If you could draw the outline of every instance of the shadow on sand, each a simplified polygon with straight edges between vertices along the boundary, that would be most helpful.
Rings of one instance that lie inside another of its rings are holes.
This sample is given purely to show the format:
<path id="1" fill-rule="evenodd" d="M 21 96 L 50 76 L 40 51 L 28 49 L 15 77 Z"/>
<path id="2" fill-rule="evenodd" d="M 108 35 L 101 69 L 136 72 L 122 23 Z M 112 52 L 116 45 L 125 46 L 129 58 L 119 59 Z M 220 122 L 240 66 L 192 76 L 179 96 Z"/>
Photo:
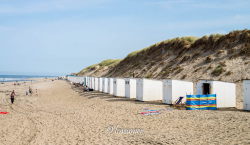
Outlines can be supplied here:
<path id="1" fill-rule="evenodd" d="M 163 104 L 162 101 L 146 101 L 148 102 L 139 101 L 135 99 L 131 99 L 123 97 L 118 97 L 105 93 L 94 91 L 88 92 L 84 91 L 82 87 L 77 87 L 73 85 L 71 85 L 71 88 L 81 96 L 86 97 L 89 99 L 99 98 L 109 102 L 128 102 L 136 104 L 141 104 L 156 105 L 160 105 L 169 106 L 171 105 Z"/>
<path id="2" fill-rule="evenodd" d="M 141 104 L 156 105 L 160 105 L 168 107 L 172 107 L 172 105 L 165 104 L 161 101 L 146 101 L 146 102 L 135 100 L 137 99 L 131 99 L 123 97 L 117 97 L 109 94 L 96 91 L 88 92 L 84 91 L 83 88 L 84 87 L 77 87 L 73 85 L 71 85 L 71 88 L 81 96 L 86 97 L 89 99 L 99 98 L 109 102 L 128 102 L 136 104 Z M 231 111 L 250 112 L 245 110 L 234 108 L 220 108 L 217 110 L 213 110 L 216 111 Z"/>

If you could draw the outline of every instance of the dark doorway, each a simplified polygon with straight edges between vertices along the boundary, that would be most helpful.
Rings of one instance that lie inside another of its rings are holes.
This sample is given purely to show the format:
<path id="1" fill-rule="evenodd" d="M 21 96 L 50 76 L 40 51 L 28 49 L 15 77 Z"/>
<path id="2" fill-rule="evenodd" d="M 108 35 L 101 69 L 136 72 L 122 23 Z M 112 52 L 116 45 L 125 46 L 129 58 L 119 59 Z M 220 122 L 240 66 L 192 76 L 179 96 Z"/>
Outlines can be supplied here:
<path id="1" fill-rule="evenodd" d="M 211 88 L 209 83 L 203 83 L 203 93 L 204 95 L 209 94 L 210 94 L 210 88 Z"/>

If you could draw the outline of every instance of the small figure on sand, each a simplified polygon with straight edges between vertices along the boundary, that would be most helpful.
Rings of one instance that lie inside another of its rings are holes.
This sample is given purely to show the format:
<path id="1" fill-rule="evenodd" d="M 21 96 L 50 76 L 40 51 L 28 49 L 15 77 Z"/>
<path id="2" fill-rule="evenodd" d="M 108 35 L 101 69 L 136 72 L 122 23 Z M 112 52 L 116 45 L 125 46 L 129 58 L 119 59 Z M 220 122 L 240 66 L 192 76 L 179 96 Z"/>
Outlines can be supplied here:
<path id="1" fill-rule="evenodd" d="M 31 87 L 29 87 L 29 92 L 31 96 L 33 92 L 31 88 Z"/>
<path id="2" fill-rule="evenodd" d="M 11 101 L 12 105 L 14 103 L 15 95 L 16 95 L 14 90 L 13 90 L 10 96 Z"/>

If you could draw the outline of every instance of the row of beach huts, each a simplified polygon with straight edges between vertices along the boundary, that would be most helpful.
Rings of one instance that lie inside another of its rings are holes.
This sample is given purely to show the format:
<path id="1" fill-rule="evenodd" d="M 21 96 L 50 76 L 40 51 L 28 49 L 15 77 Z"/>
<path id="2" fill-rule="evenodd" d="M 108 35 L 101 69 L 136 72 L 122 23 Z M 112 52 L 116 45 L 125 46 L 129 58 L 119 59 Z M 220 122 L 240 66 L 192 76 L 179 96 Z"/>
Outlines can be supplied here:
<path id="1" fill-rule="evenodd" d="M 186 81 L 180 80 L 156 80 L 148 79 L 140 78 L 142 79 L 136 78 L 113 78 L 95 77 L 85 76 L 81 77 L 75 76 L 67 76 L 66 79 L 73 83 L 79 83 L 93 89 L 93 90 L 98 91 L 119 97 L 124 97 L 134 99 L 141 101 L 156 101 L 160 100 L 166 104 L 174 104 L 178 98 L 182 96 L 185 103 L 187 95 L 194 95 L 194 87 L 196 87 L 196 93 L 200 95 L 212 94 L 216 94 L 216 104 L 217 108 L 221 108 L 236 107 L 236 85 L 233 83 L 219 81 L 207 80 L 201 80 L 197 82 L 195 86 L 193 82 Z M 243 81 L 244 110 L 250 110 L 250 80 Z"/>

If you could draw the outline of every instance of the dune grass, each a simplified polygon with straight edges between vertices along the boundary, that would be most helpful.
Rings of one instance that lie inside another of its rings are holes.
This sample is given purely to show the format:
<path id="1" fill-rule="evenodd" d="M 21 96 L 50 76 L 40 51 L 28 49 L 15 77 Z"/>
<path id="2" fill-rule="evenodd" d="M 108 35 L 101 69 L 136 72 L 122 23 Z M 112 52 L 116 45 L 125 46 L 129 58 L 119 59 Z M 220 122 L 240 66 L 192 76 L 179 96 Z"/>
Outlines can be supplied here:
<path id="1" fill-rule="evenodd" d="M 112 66 L 117 64 L 122 60 L 120 59 L 108 59 L 106 60 L 105 60 L 97 64 L 92 65 L 85 68 L 78 73 L 76 74 L 80 75 L 85 73 L 86 72 L 91 71 L 97 69 L 98 66 L 102 67 L 100 68 Z"/>
<path id="2" fill-rule="evenodd" d="M 154 44 L 148 47 L 146 47 L 142 49 L 134 51 L 128 54 L 127 57 L 132 57 L 138 54 L 139 53 L 140 53 L 147 50 L 148 49 L 154 46 L 156 47 L 162 44 L 173 43 L 171 42 L 177 41 L 175 42 L 182 41 L 186 41 L 190 43 L 191 44 L 195 42 L 198 38 L 198 37 L 191 36 L 188 36 L 184 37 L 179 37 L 175 38 L 162 41 Z"/>
<path id="3" fill-rule="evenodd" d="M 122 59 L 109 59 L 105 60 L 98 64 L 100 66 L 105 67 L 103 66 L 108 66 L 119 63 L 121 60 Z"/>

